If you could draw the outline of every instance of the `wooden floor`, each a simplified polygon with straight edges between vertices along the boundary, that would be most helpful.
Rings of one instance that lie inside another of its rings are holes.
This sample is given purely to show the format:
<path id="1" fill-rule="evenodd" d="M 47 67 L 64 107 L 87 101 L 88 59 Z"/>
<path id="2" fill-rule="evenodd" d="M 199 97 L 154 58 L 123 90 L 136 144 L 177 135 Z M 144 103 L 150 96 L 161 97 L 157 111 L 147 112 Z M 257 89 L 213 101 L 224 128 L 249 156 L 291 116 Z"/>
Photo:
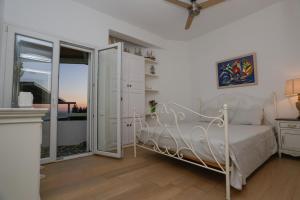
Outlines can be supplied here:
<path id="1" fill-rule="evenodd" d="M 201 200 L 220 200 L 225 199 L 225 179 L 222 175 L 205 170 L 195 166 L 143 150 L 139 149 L 137 158 L 133 158 L 132 148 L 125 149 L 125 158 L 121 160 L 114 159 L 98 156 L 92 156 L 46 165 L 42 171 L 47 177 L 41 180 L 41 196 L 42 200 L 58 199 L 61 200 L 99 200 L 103 199 L 118 200 L 149 200 L 147 199 L 162 200 L 170 199 L 179 200 L 190 200 L 194 199 Z M 300 160 L 287 157 L 280 159 L 274 157 L 261 167 L 248 179 L 247 184 L 241 192 L 236 190 L 232 189 L 232 199 L 255 200 L 300 200 Z"/>

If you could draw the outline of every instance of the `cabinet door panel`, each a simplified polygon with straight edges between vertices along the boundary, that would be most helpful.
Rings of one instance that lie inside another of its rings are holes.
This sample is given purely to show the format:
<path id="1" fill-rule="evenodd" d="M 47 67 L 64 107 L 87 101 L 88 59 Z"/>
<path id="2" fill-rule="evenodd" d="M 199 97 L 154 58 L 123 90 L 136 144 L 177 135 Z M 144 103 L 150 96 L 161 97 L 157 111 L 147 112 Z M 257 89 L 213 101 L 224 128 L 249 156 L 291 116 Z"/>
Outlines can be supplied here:
<path id="1" fill-rule="evenodd" d="M 129 113 L 128 114 L 129 101 L 128 97 L 129 87 L 129 74 L 130 64 L 129 60 L 130 60 L 128 57 L 128 53 L 124 52 L 123 51 L 122 62 L 122 117 L 128 117 Z"/>
<path id="2" fill-rule="evenodd" d="M 129 76 L 130 86 L 130 90 L 134 92 L 140 92 L 144 91 L 145 87 L 145 71 L 144 62 L 144 58 L 139 56 L 132 56 L 130 60 L 130 69 Z"/>
<path id="3" fill-rule="evenodd" d="M 122 125 L 122 145 L 127 145 L 128 143 L 128 128 L 127 124 L 128 124 L 127 120 L 123 120 Z"/>
<path id="4" fill-rule="evenodd" d="M 129 93 L 129 107 L 128 114 L 129 112 L 129 117 L 133 117 L 134 113 L 134 108 L 136 113 L 142 116 L 146 115 L 145 114 L 145 94 L 143 93 Z"/>
<path id="5" fill-rule="evenodd" d="M 282 135 L 282 147 L 283 149 L 292 150 L 300 151 L 300 135 L 283 134 Z"/>
<path id="6" fill-rule="evenodd" d="M 133 134 L 134 136 L 133 131 L 133 122 L 129 124 L 131 125 L 128 127 L 128 144 L 133 144 Z"/>
<path id="7" fill-rule="evenodd" d="M 143 81 L 136 81 L 132 80 L 130 83 L 130 90 L 131 92 L 135 92 L 140 93 L 145 91 L 145 82 Z"/>
<path id="8" fill-rule="evenodd" d="M 126 119 L 126 124 L 125 122 L 124 128 L 126 128 L 126 144 L 124 145 L 128 145 L 133 144 L 133 134 L 134 136 L 133 130 L 134 132 L 133 123 L 133 118 L 128 118 L 130 119 Z"/>
<path id="9" fill-rule="evenodd" d="M 124 52 L 122 58 L 122 87 L 123 91 L 127 90 L 128 89 L 129 81 L 129 77 L 130 65 L 130 61 L 128 53 Z"/>
<path id="10" fill-rule="evenodd" d="M 300 131 L 297 129 L 281 129 L 281 133 L 283 134 L 287 134 L 298 135 L 300 136 Z"/>
<path id="11" fill-rule="evenodd" d="M 129 123 L 130 125 L 127 130 L 128 140 L 128 144 L 133 144 L 134 140 L 134 121 L 131 117 L 131 119 L 129 119 Z M 136 125 L 136 131 L 138 132 L 140 131 L 142 127 L 138 120 L 135 122 L 137 122 Z M 142 121 L 145 120 L 144 116 L 143 118 L 142 116 Z"/>
<path id="12" fill-rule="evenodd" d="M 127 90 L 126 92 L 122 92 L 122 117 L 129 117 L 129 94 Z"/>

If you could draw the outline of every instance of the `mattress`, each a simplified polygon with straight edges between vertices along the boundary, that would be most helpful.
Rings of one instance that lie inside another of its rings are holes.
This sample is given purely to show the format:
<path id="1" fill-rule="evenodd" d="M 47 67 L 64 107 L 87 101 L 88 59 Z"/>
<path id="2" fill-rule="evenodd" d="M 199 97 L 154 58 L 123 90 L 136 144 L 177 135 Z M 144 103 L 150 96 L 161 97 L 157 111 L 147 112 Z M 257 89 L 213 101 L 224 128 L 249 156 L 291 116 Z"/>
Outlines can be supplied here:
<path id="1" fill-rule="evenodd" d="M 272 127 L 263 125 L 229 125 L 229 139 L 230 157 L 232 161 L 231 184 L 236 189 L 241 190 L 246 183 L 246 178 L 268 159 L 272 155 L 277 152 L 277 148 L 276 139 Z M 170 150 L 183 149 L 188 146 L 192 146 L 196 154 L 203 160 L 215 162 L 208 146 L 206 138 L 208 138 L 211 148 L 215 156 L 220 163 L 224 165 L 225 161 L 224 128 L 221 128 L 216 124 L 211 125 L 206 136 L 205 131 L 202 131 L 201 127 L 207 127 L 209 123 L 203 122 L 195 122 L 191 123 L 183 123 L 179 124 L 179 130 L 176 126 L 154 127 L 142 128 L 138 136 L 138 140 L 143 143 L 149 145 L 153 145 L 153 140 L 163 149 L 167 147 Z M 194 155 L 190 151 L 182 150 L 183 155 L 189 157 Z"/>

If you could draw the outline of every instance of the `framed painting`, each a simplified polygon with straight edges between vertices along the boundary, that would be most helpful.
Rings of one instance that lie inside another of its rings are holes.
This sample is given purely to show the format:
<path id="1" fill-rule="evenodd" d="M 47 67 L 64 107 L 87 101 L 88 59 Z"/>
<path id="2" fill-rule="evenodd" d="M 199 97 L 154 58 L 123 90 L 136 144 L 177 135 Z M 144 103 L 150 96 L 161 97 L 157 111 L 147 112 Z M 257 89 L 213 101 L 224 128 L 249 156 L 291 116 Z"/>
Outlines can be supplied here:
<path id="1" fill-rule="evenodd" d="M 256 58 L 256 54 L 254 53 L 250 53 L 252 54 L 249 54 L 233 58 L 221 61 L 217 63 L 217 72 L 218 88 L 226 88 L 243 86 L 256 85 L 257 83 L 257 73 Z"/>

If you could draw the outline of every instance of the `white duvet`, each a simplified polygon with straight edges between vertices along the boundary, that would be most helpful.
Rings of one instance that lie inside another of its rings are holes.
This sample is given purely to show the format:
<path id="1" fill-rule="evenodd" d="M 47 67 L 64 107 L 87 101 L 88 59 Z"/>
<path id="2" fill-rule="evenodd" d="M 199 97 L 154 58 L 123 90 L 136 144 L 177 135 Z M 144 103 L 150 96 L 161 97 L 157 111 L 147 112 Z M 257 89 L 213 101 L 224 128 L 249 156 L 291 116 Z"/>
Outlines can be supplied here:
<path id="1" fill-rule="evenodd" d="M 242 186 L 246 184 L 246 178 L 268 159 L 272 155 L 277 151 L 276 139 L 271 126 L 245 125 L 229 125 L 229 135 L 230 157 L 233 164 L 233 168 L 231 174 L 231 185 L 235 188 L 241 190 Z M 151 139 L 156 141 L 161 148 L 167 147 L 172 149 L 176 149 L 176 143 L 170 137 L 169 133 L 171 132 L 176 141 L 179 148 L 186 147 L 186 145 L 175 126 L 168 126 L 168 128 L 162 127 L 156 127 L 142 128 L 139 136 L 139 140 L 144 143 L 151 144 Z M 199 128 L 192 128 L 198 125 L 205 127 L 207 127 L 208 123 L 202 122 L 197 122 L 193 123 L 181 123 L 179 126 L 184 140 L 189 142 L 193 147 L 197 155 L 204 160 L 214 161 L 206 141 L 203 136 L 203 132 L 201 132 Z M 208 132 L 208 137 L 212 147 L 213 152 L 220 163 L 225 163 L 224 146 L 224 129 L 219 127 L 216 125 L 212 125 Z M 193 155 L 189 152 L 185 151 L 185 154 Z"/>

